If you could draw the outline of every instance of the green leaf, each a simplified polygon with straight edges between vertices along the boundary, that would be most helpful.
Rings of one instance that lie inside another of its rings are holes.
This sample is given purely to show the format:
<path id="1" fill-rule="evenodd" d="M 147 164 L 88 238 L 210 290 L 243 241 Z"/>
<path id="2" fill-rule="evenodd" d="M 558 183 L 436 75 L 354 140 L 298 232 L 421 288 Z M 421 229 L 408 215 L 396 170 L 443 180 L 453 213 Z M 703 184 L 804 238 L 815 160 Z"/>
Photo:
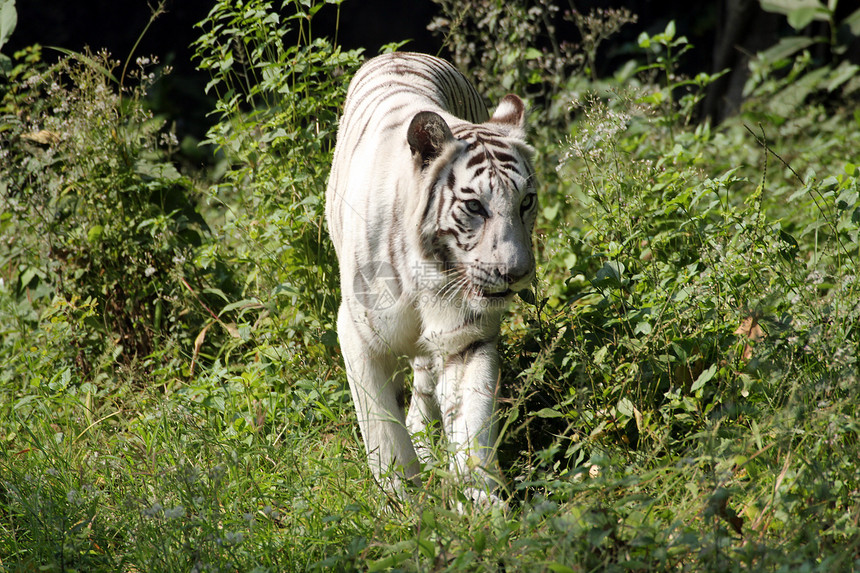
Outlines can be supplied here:
<path id="1" fill-rule="evenodd" d="M 676 25 L 674 20 L 670 20 L 665 29 L 664 34 L 670 42 L 675 37 L 676 31 Z"/>
<path id="2" fill-rule="evenodd" d="M 134 166 L 135 172 L 145 178 L 158 180 L 175 181 L 181 179 L 181 175 L 173 164 L 166 162 L 156 163 L 142 159 L 136 162 Z"/>
<path id="3" fill-rule="evenodd" d="M 618 287 L 622 286 L 622 279 L 625 268 L 623 263 L 616 261 L 606 261 L 600 271 L 599 269 L 591 283 L 596 287 L 603 287 L 605 286 Z"/>
<path id="4" fill-rule="evenodd" d="M 530 289 L 525 289 L 518 292 L 519 297 L 528 304 L 536 307 L 537 303 L 534 292 Z"/>
<path id="5" fill-rule="evenodd" d="M 425 538 L 419 537 L 417 541 L 418 548 L 422 555 L 427 559 L 433 559 L 435 556 L 435 546 L 431 540 Z"/>
<path id="6" fill-rule="evenodd" d="M 828 92 L 832 92 L 846 82 L 857 76 L 860 70 L 860 66 L 849 63 L 847 60 L 842 62 L 832 73 L 826 82 L 826 88 Z"/>
<path id="7" fill-rule="evenodd" d="M 26 288 L 37 274 L 39 274 L 37 269 L 34 267 L 28 267 L 20 276 L 20 283 L 22 288 Z"/>
<path id="8" fill-rule="evenodd" d="M 260 303 L 257 299 L 252 298 L 250 299 L 245 299 L 233 302 L 223 307 L 219 313 L 219 316 L 223 316 L 225 313 L 229 312 L 238 308 L 251 308 L 258 307 Z"/>
<path id="9" fill-rule="evenodd" d="M 823 21 L 828 21 L 829 14 L 827 10 L 823 8 L 803 8 L 795 11 L 788 15 L 788 22 L 794 29 L 799 31 L 806 27 L 814 20 Z"/>
<path id="10" fill-rule="evenodd" d="M 777 44 L 766 50 L 758 54 L 758 57 L 766 62 L 774 62 L 782 59 L 787 58 L 817 42 L 818 40 L 813 38 L 802 36 L 792 37 L 781 39 Z"/>
<path id="11" fill-rule="evenodd" d="M 542 418 L 558 418 L 564 416 L 560 412 L 554 409 L 548 407 L 542 409 L 535 413 L 536 416 Z"/>
<path id="12" fill-rule="evenodd" d="M 531 47 L 526 50 L 524 57 L 525 60 L 532 60 L 539 59 L 543 57 L 543 53 L 535 48 Z"/>
<path id="13" fill-rule="evenodd" d="M 410 558 L 412 552 L 403 551 L 399 553 L 395 553 L 374 561 L 372 561 L 367 564 L 369 572 L 373 572 L 387 570 L 396 567 Z M 400 549 L 402 545 L 412 543 L 410 542 L 401 542 L 400 544 L 396 544 L 391 548 L 394 550 Z"/>
<path id="14" fill-rule="evenodd" d="M 841 26 L 847 26 L 853 36 L 860 36 L 860 9 L 858 9 L 841 21 Z"/>
<path id="15" fill-rule="evenodd" d="M 97 244 L 100 240 L 102 236 L 103 232 L 103 226 L 99 225 L 93 225 L 89 230 L 87 234 L 87 241 L 91 244 Z"/>
<path id="16" fill-rule="evenodd" d="M 332 330 L 326 330 L 321 337 L 321 341 L 324 346 L 331 347 L 336 347 L 338 344 L 338 340 L 336 332 Z"/>
<path id="17" fill-rule="evenodd" d="M 781 229 L 779 232 L 779 237 L 783 245 L 780 249 L 780 255 L 786 260 L 790 261 L 795 257 L 799 249 L 799 245 L 796 239 L 790 234 Z"/>
<path id="18" fill-rule="evenodd" d="M 634 332 L 634 336 L 640 334 L 648 335 L 651 334 L 653 329 L 651 324 L 644 320 L 637 323 Z"/>
<path id="19" fill-rule="evenodd" d="M 632 418 L 634 415 L 635 408 L 633 403 L 627 398 L 623 396 L 618 402 L 616 406 L 616 410 L 618 414 Z"/>
<path id="20" fill-rule="evenodd" d="M 1 49 L 13 32 L 17 24 L 17 12 L 15 6 L 15 0 L 0 0 L 0 49 Z"/>
<path id="21" fill-rule="evenodd" d="M 852 187 L 847 189 L 843 190 L 837 198 L 836 205 L 839 210 L 845 210 L 854 207 L 860 197 L 860 192 Z"/>
<path id="22" fill-rule="evenodd" d="M 717 364 L 712 364 L 709 368 L 703 371 L 697 378 L 690 388 L 691 392 L 695 392 L 701 388 L 709 381 L 713 378 L 717 370 Z"/>
<path id="23" fill-rule="evenodd" d="M 786 16 L 790 25 L 796 30 L 800 30 L 804 28 L 814 20 L 824 21 L 828 21 L 830 16 L 830 12 L 827 7 L 816 0 L 761 0 L 761 7 L 766 11 L 782 14 Z"/>

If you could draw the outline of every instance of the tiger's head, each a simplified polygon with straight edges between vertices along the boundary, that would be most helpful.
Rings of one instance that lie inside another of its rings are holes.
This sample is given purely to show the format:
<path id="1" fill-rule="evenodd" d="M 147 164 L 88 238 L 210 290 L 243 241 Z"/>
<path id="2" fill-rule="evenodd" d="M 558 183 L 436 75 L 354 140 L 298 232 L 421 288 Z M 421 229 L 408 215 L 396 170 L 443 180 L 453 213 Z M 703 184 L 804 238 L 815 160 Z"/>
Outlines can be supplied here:
<path id="1" fill-rule="evenodd" d="M 509 95 L 504 97 L 488 122 L 481 124 L 457 123 L 452 129 L 440 115 L 433 112 L 419 112 L 410 123 L 407 136 L 420 186 L 418 211 L 415 215 L 421 248 L 426 256 L 438 264 L 443 275 L 436 288 L 440 294 L 449 298 L 458 292 L 469 301 L 482 303 L 506 302 L 516 293 L 529 287 L 535 272 L 532 235 L 538 204 L 531 160 L 534 151 L 524 140 L 525 107 L 519 96 Z"/>

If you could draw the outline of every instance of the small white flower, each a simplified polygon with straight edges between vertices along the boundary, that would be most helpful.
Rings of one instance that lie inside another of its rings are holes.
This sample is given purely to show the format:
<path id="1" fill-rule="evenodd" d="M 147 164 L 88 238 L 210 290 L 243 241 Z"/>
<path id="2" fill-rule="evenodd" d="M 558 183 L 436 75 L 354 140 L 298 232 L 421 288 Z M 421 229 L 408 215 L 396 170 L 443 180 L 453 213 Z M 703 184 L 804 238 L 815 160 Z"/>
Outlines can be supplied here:
<path id="1" fill-rule="evenodd" d="M 147 267 L 144 272 L 146 277 L 149 277 L 156 273 L 156 269 L 152 266 Z"/>
<path id="2" fill-rule="evenodd" d="M 179 144 L 177 136 L 172 132 L 163 132 L 160 137 L 160 143 L 165 146 L 176 146 Z"/>

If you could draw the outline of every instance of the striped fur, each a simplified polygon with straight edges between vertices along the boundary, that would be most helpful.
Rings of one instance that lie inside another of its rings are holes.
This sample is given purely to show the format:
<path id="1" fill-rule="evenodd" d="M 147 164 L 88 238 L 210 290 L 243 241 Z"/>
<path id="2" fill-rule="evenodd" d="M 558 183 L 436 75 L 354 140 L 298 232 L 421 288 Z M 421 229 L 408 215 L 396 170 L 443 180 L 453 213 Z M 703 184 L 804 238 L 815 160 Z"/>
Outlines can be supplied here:
<path id="1" fill-rule="evenodd" d="M 463 75 L 444 60 L 421 54 L 402 53 L 379 56 L 365 63 L 350 84 L 337 140 L 326 197 L 326 217 L 340 265 L 342 296 L 337 330 L 360 426 L 373 473 L 398 491 L 405 479 L 417 483 L 418 461 L 431 462 L 424 438 L 440 426 L 455 453 L 451 465 L 468 483 L 474 498 L 490 497 L 495 483 L 494 414 L 499 362 L 496 346 L 501 317 L 515 292 L 528 288 L 535 274 L 531 235 L 537 205 L 531 163 L 532 150 L 524 140 L 524 105 L 516 95 L 505 96 L 490 117 L 479 95 Z M 403 363 L 411 364 L 414 374 L 410 412 L 405 415 Z"/>

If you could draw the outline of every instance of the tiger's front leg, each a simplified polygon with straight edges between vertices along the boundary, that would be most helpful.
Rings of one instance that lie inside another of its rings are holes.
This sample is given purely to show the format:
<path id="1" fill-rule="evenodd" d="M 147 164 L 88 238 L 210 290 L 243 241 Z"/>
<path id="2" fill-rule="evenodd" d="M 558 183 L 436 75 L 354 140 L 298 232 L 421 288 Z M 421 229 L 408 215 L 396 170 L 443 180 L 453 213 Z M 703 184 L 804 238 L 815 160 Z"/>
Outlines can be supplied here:
<path id="1" fill-rule="evenodd" d="M 404 381 L 395 357 L 389 353 L 372 351 L 367 348 L 351 315 L 343 304 L 338 317 L 338 331 L 349 384 L 370 467 L 376 479 L 395 491 L 400 492 L 405 481 L 421 484 L 418 477 L 419 463 L 405 422 L 404 393 Z"/>
<path id="2" fill-rule="evenodd" d="M 497 422 L 495 414 L 499 372 L 499 358 L 495 339 L 473 343 L 467 350 L 446 359 L 437 390 L 446 435 L 454 453 L 452 469 L 474 486 L 467 492 L 475 501 L 498 500 L 493 493 L 498 483 L 495 445 L 497 429 Z"/>
<path id="3" fill-rule="evenodd" d="M 412 364 L 414 375 L 412 397 L 406 420 L 407 427 L 412 437 L 413 444 L 420 461 L 424 464 L 430 463 L 433 459 L 433 447 L 441 430 L 438 423 L 441 419 L 439 404 L 436 393 L 438 373 L 438 365 L 432 357 L 421 356 L 413 359 Z"/>

